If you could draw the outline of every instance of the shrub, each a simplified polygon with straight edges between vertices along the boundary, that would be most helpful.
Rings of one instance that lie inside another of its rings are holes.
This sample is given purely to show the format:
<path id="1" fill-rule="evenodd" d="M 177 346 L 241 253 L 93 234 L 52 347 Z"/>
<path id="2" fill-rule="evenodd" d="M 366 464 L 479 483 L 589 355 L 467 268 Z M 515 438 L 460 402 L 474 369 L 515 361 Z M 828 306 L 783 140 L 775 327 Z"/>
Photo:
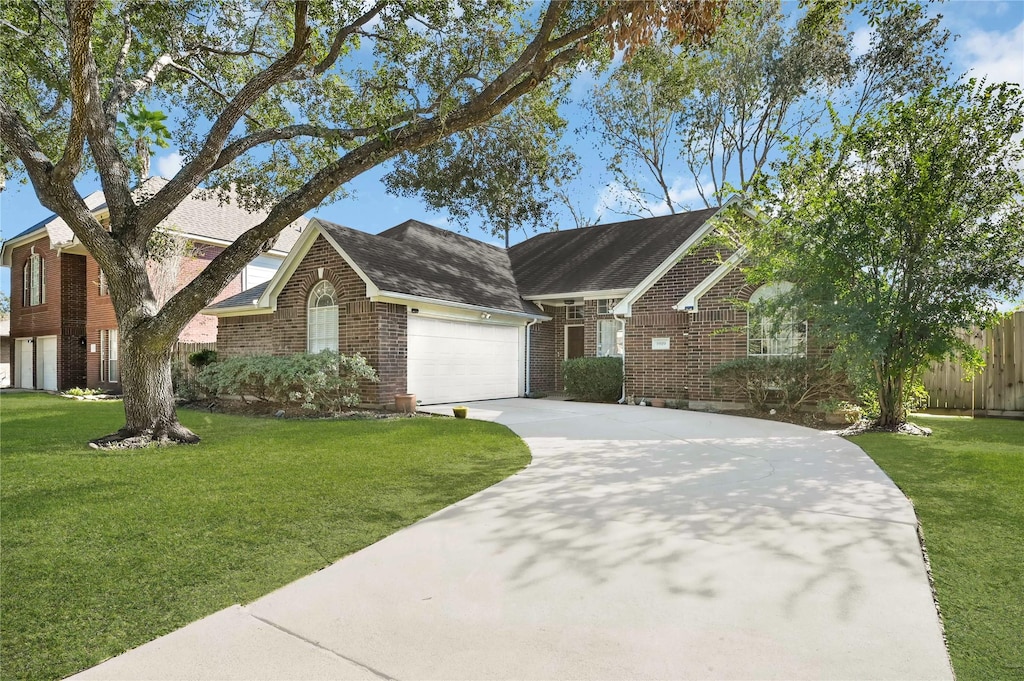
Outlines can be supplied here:
<path id="1" fill-rule="evenodd" d="M 197 369 L 201 369 L 217 361 L 218 356 L 216 350 L 212 349 L 204 349 L 189 354 L 187 358 L 188 364 Z"/>
<path id="2" fill-rule="evenodd" d="M 622 359 L 617 357 L 584 357 L 567 360 L 562 363 L 565 391 L 574 398 L 586 401 L 609 402 L 614 401 L 620 397 L 622 388 L 623 370 Z"/>
<path id="3" fill-rule="evenodd" d="M 174 395 L 186 402 L 191 402 L 199 399 L 202 388 L 195 374 L 191 372 L 179 361 L 173 361 L 171 369 L 172 387 Z"/>
<path id="4" fill-rule="evenodd" d="M 64 394 L 71 396 L 78 397 L 90 396 L 102 394 L 105 392 L 100 389 L 84 388 L 74 387 L 67 390 Z"/>
<path id="5" fill-rule="evenodd" d="M 746 399 L 755 410 L 765 410 L 770 405 L 777 405 L 789 411 L 808 403 L 814 403 L 846 394 L 847 390 L 844 379 L 831 368 L 826 361 L 807 357 L 744 357 L 724 362 L 714 367 L 708 372 L 711 379 L 727 390 Z"/>
<path id="6" fill-rule="evenodd" d="M 336 413 L 346 406 L 352 406 L 360 402 L 359 382 L 363 381 L 378 382 L 376 371 L 358 353 L 349 356 L 325 350 L 315 355 L 300 353 L 289 356 L 243 356 L 216 362 L 205 367 L 199 375 L 199 382 L 214 395 L 237 395 L 245 401 L 247 397 L 278 403 L 298 403 L 307 409 Z"/>

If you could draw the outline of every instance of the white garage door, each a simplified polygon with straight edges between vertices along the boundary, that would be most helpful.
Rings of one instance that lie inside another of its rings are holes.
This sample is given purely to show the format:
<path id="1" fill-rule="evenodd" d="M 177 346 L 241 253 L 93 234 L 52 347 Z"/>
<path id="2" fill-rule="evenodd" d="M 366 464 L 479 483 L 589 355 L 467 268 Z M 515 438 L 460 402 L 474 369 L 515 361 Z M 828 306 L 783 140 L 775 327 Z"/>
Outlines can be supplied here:
<path id="1" fill-rule="evenodd" d="M 424 404 L 431 404 L 514 397 L 519 396 L 520 348 L 520 327 L 515 327 L 442 320 L 419 316 L 410 316 L 408 326 L 408 389 Z"/>
<path id="2" fill-rule="evenodd" d="M 33 371 L 33 363 L 32 344 L 31 339 L 18 339 L 16 342 L 16 353 L 15 360 L 17 376 L 16 383 L 16 387 L 27 388 L 34 388 Z"/>
<path id="3" fill-rule="evenodd" d="M 54 335 L 50 337 L 41 337 L 36 339 L 37 349 L 36 357 L 37 361 L 37 378 L 43 390 L 57 391 L 57 339 Z"/>

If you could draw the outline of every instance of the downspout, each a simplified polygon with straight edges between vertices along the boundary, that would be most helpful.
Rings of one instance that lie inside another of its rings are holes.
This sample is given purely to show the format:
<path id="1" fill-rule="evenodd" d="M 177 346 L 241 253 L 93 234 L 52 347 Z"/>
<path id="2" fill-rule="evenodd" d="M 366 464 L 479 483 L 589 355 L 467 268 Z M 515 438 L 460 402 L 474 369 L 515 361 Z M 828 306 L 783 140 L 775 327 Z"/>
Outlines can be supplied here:
<path id="1" fill-rule="evenodd" d="M 531 361 L 531 327 L 539 321 L 538 319 L 532 319 L 526 326 L 526 364 L 525 368 L 526 372 L 525 377 L 525 396 L 529 397 L 531 393 L 530 387 L 531 377 L 530 367 Z"/>
<path id="2" fill-rule="evenodd" d="M 626 358 L 626 340 L 625 336 L 626 332 L 626 322 L 624 318 L 620 318 L 617 314 L 612 317 L 620 323 L 623 333 L 622 364 L 622 390 L 620 400 L 618 400 L 618 404 L 624 404 L 627 402 L 626 389 L 626 366 L 625 362 Z"/>

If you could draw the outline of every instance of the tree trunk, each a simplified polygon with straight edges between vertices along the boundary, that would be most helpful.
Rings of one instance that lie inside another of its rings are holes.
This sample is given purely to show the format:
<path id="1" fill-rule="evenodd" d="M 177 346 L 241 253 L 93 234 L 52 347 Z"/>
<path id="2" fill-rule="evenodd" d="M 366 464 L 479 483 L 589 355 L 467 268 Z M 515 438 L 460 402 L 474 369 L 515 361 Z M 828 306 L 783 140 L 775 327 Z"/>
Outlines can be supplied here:
<path id="1" fill-rule="evenodd" d="M 878 401 L 879 405 L 879 416 L 877 422 L 879 428 L 895 430 L 905 422 L 904 401 L 903 397 L 904 377 L 898 372 L 887 368 L 883 366 L 879 373 Z"/>
<path id="2" fill-rule="evenodd" d="M 124 394 L 125 426 L 116 433 L 92 441 L 90 445 L 97 448 L 126 448 L 143 447 L 152 443 L 161 444 L 192 444 L 198 442 L 200 438 L 179 423 L 176 414 L 171 375 L 171 346 L 158 349 L 146 345 L 144 333 L 123 333 L 120 339 L 119 357 L 121 386 Z"/>

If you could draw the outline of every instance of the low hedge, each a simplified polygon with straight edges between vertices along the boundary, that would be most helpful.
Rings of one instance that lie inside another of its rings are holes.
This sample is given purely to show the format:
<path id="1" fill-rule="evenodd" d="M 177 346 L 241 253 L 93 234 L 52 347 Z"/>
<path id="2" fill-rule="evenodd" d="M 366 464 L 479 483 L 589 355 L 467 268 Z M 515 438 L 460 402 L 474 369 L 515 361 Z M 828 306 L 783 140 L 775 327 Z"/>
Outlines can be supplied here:
<path id="1" fill-rule="evenodd" d="M 562 368 L 565 392 L 572 397 L 583 401 L 606 402 L 616 401 L 621 396 L 623 375 L 623 363 L 620 357 L 582 357 L 563 361 Z"/>
<path id="2" fill-rule="evenodd" d="M 244 399 L 251 396 L 260 400 L 278 403 L 298 403 L 307 409 L 337 413 L 344 407 L 357 405 L 361 400 L 359 387 L 360 381 L 378 382 L 377 373 L 359 353 L 350 356 L 327 350 L 314 355 L 302 353 L 287 356 L 270 356 L 264 355 L 236 357 L 210 364 L 201 371 L 198 378 L 201 385 L 214 395 L 234 395 Z"/>
<path id="3" fill-rule="evenodd" d="M 764 410 L 771 406 L 778 406 L 790 412 L 804 405 L 834 398 L 847 396 L 848 388 L 842 376 L 831 368 L 825 360 L 807 357 L 755 357 L 739 358 L 718 364 L 710 370 L 709 375 L 714 384 L 735 396 L 743 397 L 755 410 Z"/>

